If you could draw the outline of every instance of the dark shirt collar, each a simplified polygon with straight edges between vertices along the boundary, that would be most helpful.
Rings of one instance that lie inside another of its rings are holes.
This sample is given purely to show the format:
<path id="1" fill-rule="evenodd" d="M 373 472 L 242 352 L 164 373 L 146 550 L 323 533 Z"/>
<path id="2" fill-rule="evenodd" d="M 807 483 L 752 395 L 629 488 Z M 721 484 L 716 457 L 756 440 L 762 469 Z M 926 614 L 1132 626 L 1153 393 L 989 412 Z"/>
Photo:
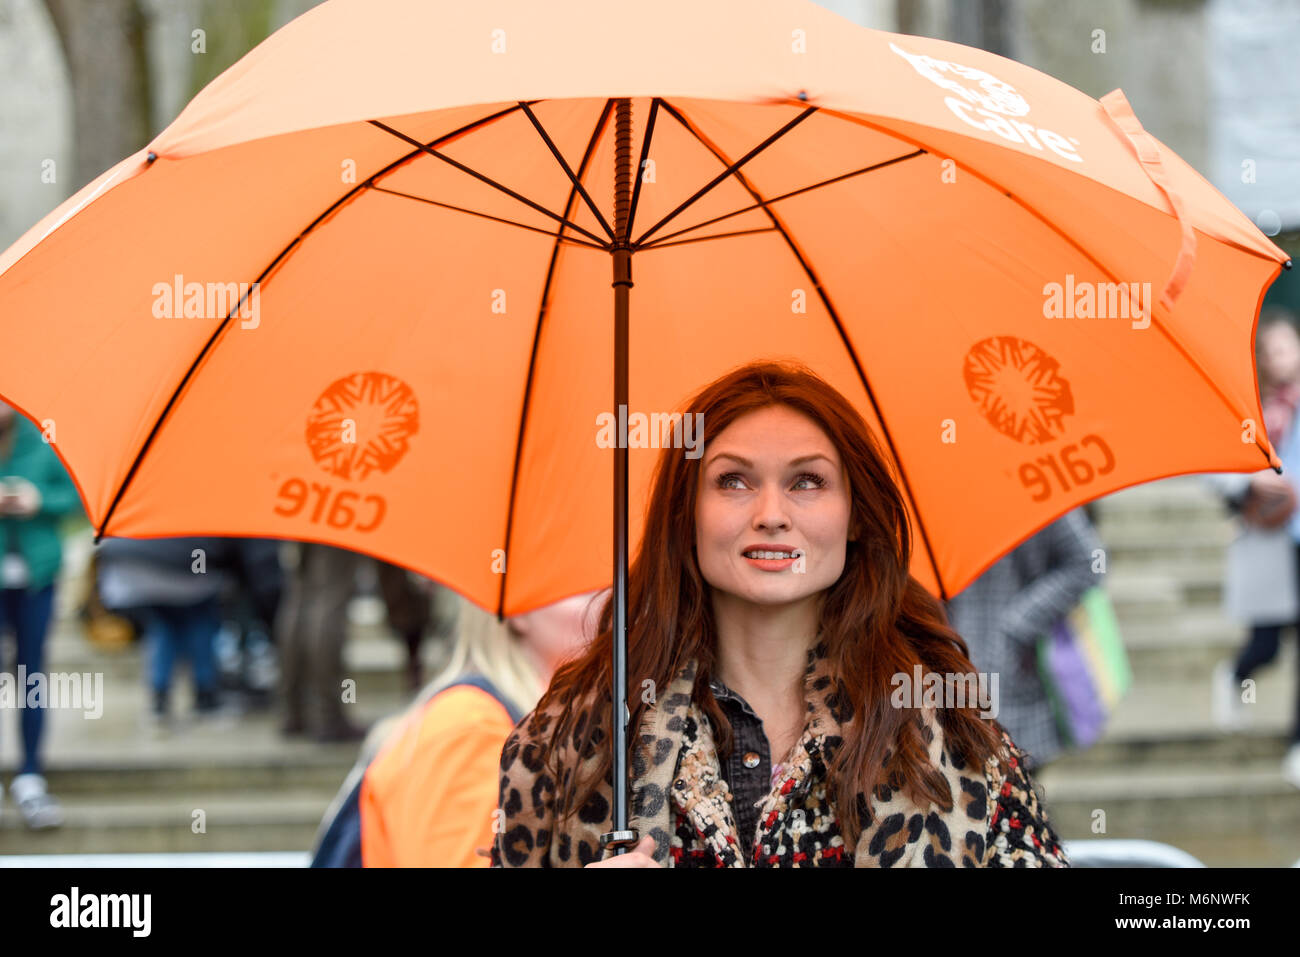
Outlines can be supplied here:
<path id="1" fill-rule="evenodd" d="M 758 717 L 750 705 L 737 693 L 733 691 L 723 683 L 715 676 L 711 676 L 709 682 L 710 688 L 716 700 L 720 703 L 733 705 L 743 712 L 756 718 Z"/>

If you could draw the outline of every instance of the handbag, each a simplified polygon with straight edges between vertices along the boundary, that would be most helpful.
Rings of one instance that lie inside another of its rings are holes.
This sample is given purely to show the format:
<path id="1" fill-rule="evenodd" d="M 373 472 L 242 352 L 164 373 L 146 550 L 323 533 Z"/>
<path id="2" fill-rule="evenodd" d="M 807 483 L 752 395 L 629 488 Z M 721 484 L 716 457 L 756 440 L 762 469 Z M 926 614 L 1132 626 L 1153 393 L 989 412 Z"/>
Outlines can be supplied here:
<path id="1" fill-rule="evenodd" d="M 1058 732 L 1066 750 L 1085 750 L 1099 739 L 1111 714 L 1132 683 L 1132 674 L 1110 598 L 1103 587 L 1095 586 L 1085 591 L 1075 608 L 1056 623 L 1037 643 L 1037 661 L 1039 674 L 1052 707 Z"/>
<path id="2" fill-rule="evenodd" d="M 1297 594 L 1296 541 L 1286 526 L 1271 530 L 1245 529 L 1228 545 L 1224 573 L 1223 607 L 1226 617 L 1245 625 L 1289 624 L 1300 618 L 1300 598 Z"/>

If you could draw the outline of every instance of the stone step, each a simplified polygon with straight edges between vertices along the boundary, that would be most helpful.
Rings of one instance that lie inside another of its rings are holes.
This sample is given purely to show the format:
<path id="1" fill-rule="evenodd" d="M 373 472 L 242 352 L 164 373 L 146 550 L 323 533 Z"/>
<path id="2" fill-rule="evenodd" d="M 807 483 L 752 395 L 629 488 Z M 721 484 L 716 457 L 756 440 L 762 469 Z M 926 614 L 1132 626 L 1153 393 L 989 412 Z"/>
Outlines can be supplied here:
<path id="1" fill-rule="evenodd" d="M 1085 771 L 1154 766 L 1232 766 L 1255 762 L 1272 762 L 1279 767 L 1289 745 L 1283 730 L 1253 730 L 1226 734 L 1194 730 L 1178 737 L 1171 734 L 1108 736 L 1085 752 L 1072 753 L 1060 758 L 1049 767 Z"/>
<path id="2" fill-rule="evenodd" d="M 1176 739 L 1187 733 L 1196 732 L 1211 736 L 1217 735 L 1211 712 L 1211 681 L 1191 682 L 1177 674 L 1162 681 L 1154 678 L 1136 679 L 1126 695 L 1118 704 L 1107 731 L 1119 737 L 1140 737 L 1165 736 Z M 1283 734 L 1289 731 L 1296 700 L 1295 675 L 1295 650 L 1283 648 L 1271 668 L 1261 669 L 1254 678 L 1256 701 L 1243 707 L 1253 729 L 1261 733 Z"/>
<path id="3" fill-rule="evenodd" d="M 1142 562 L 1136 562 L 1129 559 L 1109 560 L 1105 580 L 1108 586 L 1131 581 L 1141 581 L 1151 577 L 1162 577 L 1173 583 L 1180 593 L 1196 600 L 1208 589 L 1213 589 L 1216 595 L 1221 588 L 1226 570 L 1226 552 L 1216 558 L 1208 560 L 1189 559 L 1181 557 Z"/>
<path id="4" fill-rule="evenodd" d="M 1145 532 L 1124 538 L 1100 536 L 1109 562 L 1130 562 L 1152 567 L 1166 561 L 1188 561 L 1209 562 L 1222 561 L 1227 546 L 1235 536 L 1235 530 L 1226 528 L 1221 532 L 1200 534 L 1190 531 L 1184 535 L 1180 529 L 1172 529 L 1166 526 L 1158 531 Z"/>
<path id="5" fill-rule="evenodd" d="M 1101 740 L 1086 751 L 1067 753 L 1045 770 L 1068 769 L 1081 775 L 1174 768 L 1235 767 L 1254 762 L 1270 764 L 1277 770 L 1287 749 L 1295 707 L 1295 693 L 1293 681 L 1294 651 L 1287 659 L 1257 676 L 1257 701 L 1245 707 L 1246 728 L 1233 732 L 1219 730 L 1213 721 L 1210 708 L 1210 682 L 1195 685 L 1175 677 L 1167 681 L 1137 680 L 1109 718 Z"/>
<path id="6" fill-rule="evenodd" d="M 1183 475 L 1137 485 L 1112 493 L 1097 500 L 1096 505 L 1099 518 L 1103 520 L 1116 516 L 1159 517 L 1169 522 L 1187 516 L 1194 516 L 1207 512 L 1226 514 L 1220 498 L 1202 477 L 1195 475 Z"/>
<path id="7" fill-rule="evenodd" d="M 1246 626 L 1221 615 L 1198 614 L 1179 614 L 1168 620 L 1155 622 L 1118 619 L 1117 623 L 1126 648 L 1131 654 L 1137 651 L 1156 653 L 1169 652 L 1172 657 L 1178 653 L 1197 648 L 1216 649 L 1234 647 L 1243 640 L 1246 634 Z"/>
<path id="8" fill-rule="evenodd" d="M 285 748 L 286 753 L 262 756 L 214 758 L 206 754 L 200 762 L 141 756 L 136 749 L 122 749 L 99 760 L 73 759 L 66 756 L 51 760 L 46 775 L 51 791 L 59 795 L 95 795 L 128 791 L 147 793 L 182 792 L 279 792 L 283 790 L 306 789 L 321 793 L 335 793 L 356 759 L 359 751 L 357 744 L 307 745 L 295 753 L 294 748 Z"/>
<path id="9" fill-rule="evenodd" d="M 1201 563 L 1183 568 L 1169 568 L 1156 561 L 1143 566 L 1140 570 L 1127 565 L 1106 575 L 1104 582 L 1120 620 L 1134 622 L 1165 621 L 1193 615 L 1213 617 L 1222 614 L 1224 593 L 1224 569 L 1221 562 L 1217 567 Z"/>
<path id="10" fill-rule="evenodd" d="M 36 832 L 26 830 L 11 802 L 0 815 L 0 854 L 147 853 L 258 851 L 299 851 L 309 849 L 334 791 L 295 788 L 243 793 L 195 791 L 119 791 L 97 794 L 73 793 L 59 796 L 66 817 L 63 827 Z M 202 833 L 194 833 L 201 823 Z"/>
<path id="11" fill-rule="evenodd" d="M 64 621 L 56 624 L 46 644 L 46 670 L 51 671 L 103 674 L 106 685 L 143 682 L 147 669 L 147 651 L 138 641 L 126 647 L 110 651 L 92 645 L 78 623 Z M 344 646 L 344 677 L 354 679 L 358 695 L 392 695 L 405 693 L 406 647 L 386 629 L 363 625 L 353 625 Z M 430 677 L 441 667 L 449 650 L 449 639 L 429 637 L 422 644 L 421 655 L 425 678 Z M 174 686 L 185 685 L 189 682 L 188 662 L 178 660 L 174 674 Z"/>
<path id="12" fill-rule="evenodd" d="M 144 686 L 133 682 L 114 697 L 105 689 L 110 705 L 99 720 L 90 718 L 75 710 L 48 710 L 43 754 L 52 789 L 91 792 L 137 787 L 141 790 L 170 787 L 231 789 L 307 785 L 336 789 L 360 751 L 359 743 L 322 744 L 303 737 L 284 738 L 279 732 L 280 715 L 271 709 L 197 720 L 191 716 L 188 692 L 173 701 L 175 717 L 166 730 L 153 730 L 144 723 L 147 698 Z M 404 695 L 362 697 L 344 713 L 355 723 L 369 728 L 401 712 L 410 700 Z M 7 712 L 0 724 L 0 769 L 14 771 L 20 752 L 18 721 Z"/>
<path id="13" fill-rule="evenodd" d="M 1069 769 L 1063 766 L 1047 767 L 1037 776 L 1044 789 L 1050 820 L 1064 839 L 1100 838 L 1157 840 L 1190 852 L 1209 866 L 1290 866 L 1300 858 L 1300 792 L 1282 778 L 1276 761 L 1261 759 L 1220 767 L 1211 765 L 1098 769 Z M 1103 825 L 1104 832 L 1093 831 Z"/>

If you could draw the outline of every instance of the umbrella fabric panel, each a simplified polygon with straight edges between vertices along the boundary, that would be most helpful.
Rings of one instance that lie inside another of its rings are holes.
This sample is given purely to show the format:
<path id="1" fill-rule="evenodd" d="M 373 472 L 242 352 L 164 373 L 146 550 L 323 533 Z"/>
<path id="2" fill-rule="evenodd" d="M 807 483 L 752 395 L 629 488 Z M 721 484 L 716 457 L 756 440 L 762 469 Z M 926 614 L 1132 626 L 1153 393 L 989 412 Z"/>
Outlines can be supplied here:
<path id="1" fill-rule="evenodd" d="M 647 421 L 680 410 L 701 384 L 757 357 L 797 359 L 815 367 L 853 402 L 879 437 L 881 430 L 845 345 L 816 295 L 807 296 L 807 313 L 792 313 L 791 289 L 808 286 L 807 278 L 778 235 L 768 233 L 731 240 L 665 248 L 634 256 L 629 355 L 629 407 Z M 605 357 L 613 351 L 613 331 L 596 290 L 608 283 L 606 256 L 583 249 L 563 249 L 541 335 L 523 457 L 511 551 L 514 571 L 507 580 L 506 608 L 530 607 L 543 596 L 561 594 L 573 563 L 582 569 L 577 580 L 590 589 L 609 584 L 613 554 L 608 515 L 612 514 L 610 448 L 598 444 L 597 415 L 611 412 L 612 373 Z M 664 445 L 677 439 L 648 429 L 641 436 L 629 431 L 629 542 L 633 555 L 639 545 L 652 472 Z M 701 456 L 703 448 L 674 450 L 673 454 Z M 563 566 L 548 559 L 555 553 L 566 556 Z"/>
<path id="2" fill-rule="evenodd" d="M 964 585 L 973 553 L 995 542 L 992 555 L 1024 538 L 1022 528 L 1005 528 L 997 515 L 1027 515 L 1044 525 L 1071 504 L 1159 475 L 1202 470 L 1233 457 L 1245 467 L 1262 459 L 1260 447 L 1242 442 L 1241 420 L 1255 414 L 1256 402 L 1230 404 L 1155 324 L 1138 330 L 1130 319 L 1046 317 L 1045 277 L 1102 290 L 1110 280 L 1057 233 L 969 176 L 941 185 L 939 160 L 927 158 L 782 202 L 777 211 L 808 254 L 876 392 L 926 523 L 939 528 L 962 528 L 968 535 L 945 536 L 939 566 L 951 594 Z M 971 495 L 982 504 L 972 511 Z"/>
<path id="3" fill-rule="evenodd" d="M 402 143 L 368 125 L 314 132 L 299 140 L 262 141 L 175 163 L 162 158 L 149 167 L 140 160 L 129 179 L 122 176 L 76 215 L 77 229 L 58 229 L 0 274 L 0 288 L 5 296 L 4 335 L 12 357 L 39 354 L 56 342 L 66 379 L 30 362 L 14 361 L 4 366 L 5 396 L 57 423 L 56 444 L 65 462 L 72 461 L 90 521 L 99 525 L 150 432 L 196 358 L 240 296 L 313 220 L 354 187 L 342 181 L 343 159 L 355 160 L 361 179 L 402 153 Z"/>
<path id="4" fill-rule="evenodd" d="M 537 309 L 552 243 L 548 237 L 370 191 L 362 198 L 341 208 L 276 269 L 261 291 L 261 321 L 255 329 L 232 323 L 207 355 L 157 436 L 113 517 L 113 525 L 146 535 L 167 522 L 284 538 L 324 541 L 397 560 L 475 595 L 496 586 L 492 551 L 502 546 L 515 447 Z"/>
<path id="5" fill-rule="evenodd" d="M 1121 281 L 1151 281 L 1157 301 L 1174 265 L 1180 245 L 1179 228 L 1160 192 L 1148 182 L 1148 195 L 1136 203 L 1097 181 L 1063 174 L 1059 169 L 1016 153 L 915 127 L 899 129 L 902 135 L 925 134 L 939 156 L 957 148 L 959 165 L 1013 195 L 1018 203 L 1068 237 Z M 1257 398 L 1252 369 L 1238 361 L 1240 352 L 1220 348 L 1220 335 L 1248 335 L 1254 324 L 1261 282 L 1276 276 L 1287 257 L 1242 214 L 1170 150 L 1161 149 L 1162 161 L 1187 207 L 1187 215 L 1197 232 L 1196 259 L 1188 284 L 1175 304 L 1177 335 L 1233 396 L 1254 405 Z M 1134 175 L 1143 175 L 1129 151 Z"/>

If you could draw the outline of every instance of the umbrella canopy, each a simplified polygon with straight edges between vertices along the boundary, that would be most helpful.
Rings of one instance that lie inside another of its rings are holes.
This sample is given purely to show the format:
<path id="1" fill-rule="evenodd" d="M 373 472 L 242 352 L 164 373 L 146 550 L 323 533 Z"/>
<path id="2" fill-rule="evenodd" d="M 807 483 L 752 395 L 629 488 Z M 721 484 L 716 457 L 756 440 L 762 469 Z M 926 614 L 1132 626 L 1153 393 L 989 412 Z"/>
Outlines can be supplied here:
<path id="1" fill-rule="evenodd" d="M 293 21 L 212 82 L 159 137 L 72 196 L 0 257 L 0 392 L 49 433 L 101 535 L 222 534 L 324 541 L 398 562 L 448 584 L 481 606 L 510 615 L 611 582 L 613 336 L 612 252 L 631 264 L 628 362 L 630 547 L 635 550 L 660 421 L 705 381 L 756 357 L 791 357 L 809 364 L 854 402 L 885 445 L 918 533 L 912 573 L 938 596 L 951 596 L 1017 541 L 1079 503 L 1132 484 L 1178 473 L 1280 466 L 1263 430 L 1250 347 L 1260 298 L 1287 258 L 1242 213 L 1136 122 L 1119 92 L 1099 101 L 1014 61 L 945 42 L 862 29 L 809 2 L 664 0 L 653 9 L 588 0 L 563 4 L 333 0 Z M 615 99 L 631 106 L 619 154 Z M 618 162 L 624 166 L 623 208 L 615 209 Z"/>

